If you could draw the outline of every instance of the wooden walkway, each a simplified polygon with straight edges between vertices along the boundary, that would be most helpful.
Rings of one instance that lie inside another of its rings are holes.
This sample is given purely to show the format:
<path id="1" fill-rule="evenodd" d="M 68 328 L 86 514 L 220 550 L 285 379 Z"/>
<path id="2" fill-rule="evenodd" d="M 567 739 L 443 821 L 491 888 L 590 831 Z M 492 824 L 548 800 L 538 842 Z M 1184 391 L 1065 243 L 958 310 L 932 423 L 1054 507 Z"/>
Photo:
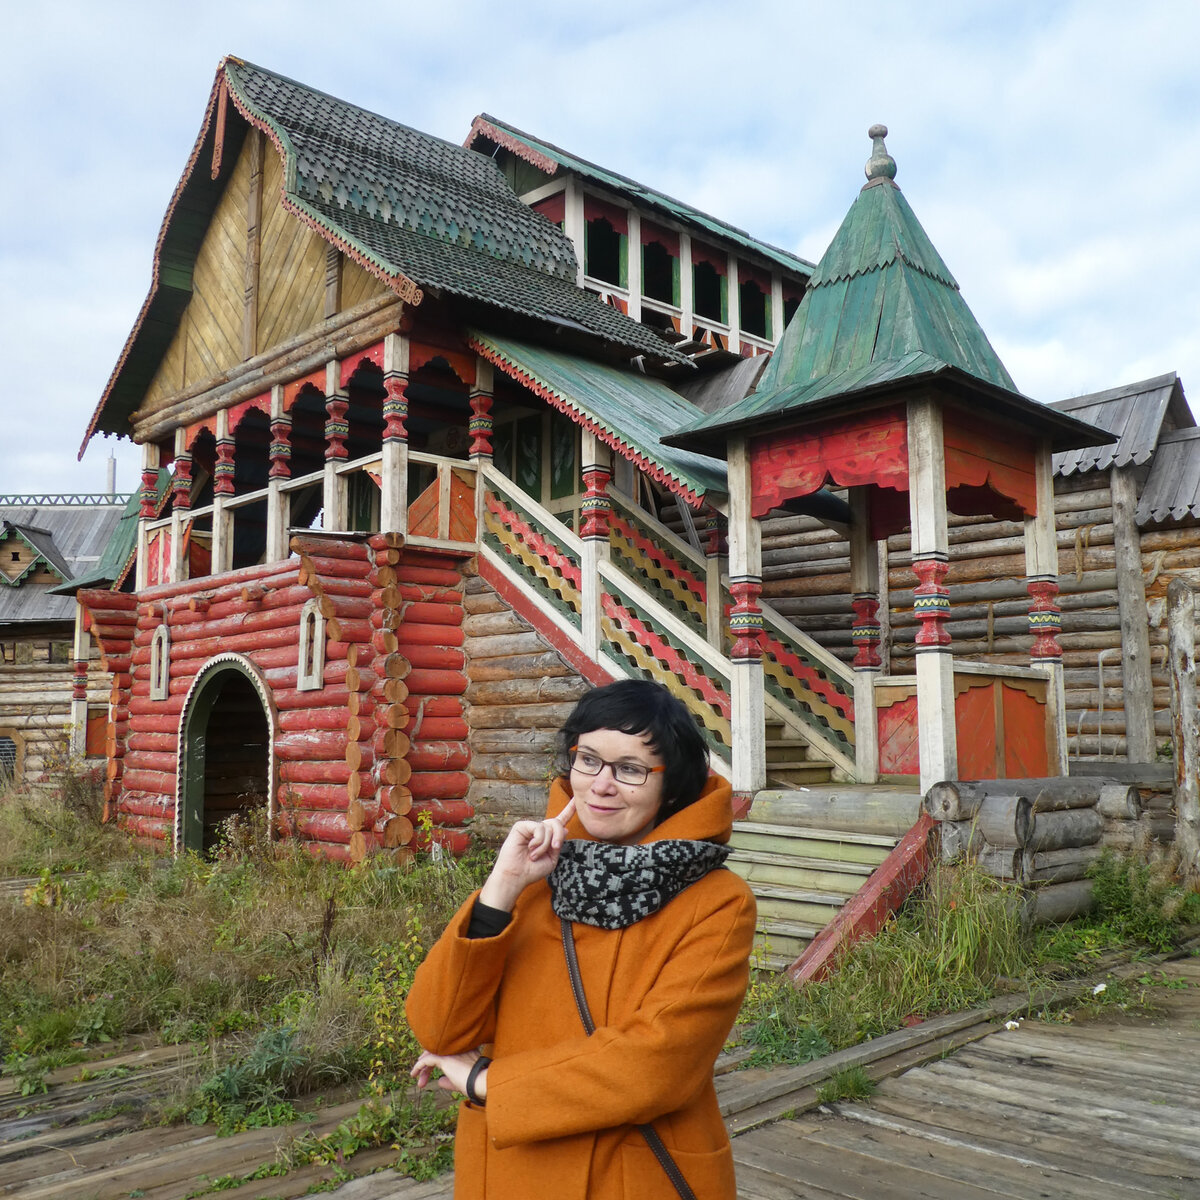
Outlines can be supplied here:
<path id="1" fill-rule="evenodd" d="M 1161 1016 L 1108 1018 L 1063 1024 L 1024 1020 L 1016 1031 L 998 1031 L 950 1056 L 884 1081 L 868 1104 L 838 1104 L 832 1110 L 764 1126 L 734 1139 L 740 1200 L 877 1200 L 994 1200 L 998 1197 L 1095 1200 L 1145 1197 L 1200 1198 L 1200 959 L 1172 963 L 1151 975 L 1167 980 L 1145 989 Z"/>
<path id="2" fill-rule="evenodd" d="M 1015 1031 L 1004 1031 L 1007 997 L 972 1013 L 947 1015 L 803 1066 L 764 1071 L 731 1071 L 729 1059 L 718 1064 L 718 1093 L 733 1137 L 740 1200 L 841 1200 L 995 1200 L 999 1197 L 1083 1199 L 1166 1197 L 1200 1200 L 1200 958 L 1145 968 L 1147 996 L 1160 1014 L 1057 1024 L 1025 1019 Z M 24 1107 L 8 1079 L 0 1082 L 0 1195 L 42 1200 L 123 1200 L 133 1192 L 151 1200 L 181 1200 L 220 1175 L 245 1173 L 273 1158 L 277 1145 L 304 1129 L 321 1133 L 357 1110 L 357 1099 L 325 1108 L 310 1126 L 254 1131 L 219 1140 L 206 1128 L 137 1129 L 138 1111 L 85 1124 L 107 1101 L 149 1095 L 191 1065 L 182 1048 L 144 1047 L 111 1059 L 85 1083 L 71 1078 L 78 1066 L 52 1075 L 51 1108 L 39 1115 L 17 1115 Z M 450 1200 L 452 1175 L 421 1184 L 388 1169 L 343 1184 L 330 1193 L 342 1200 Z M 861 1065 L 880 1085 L 871 1102 L 817 1109 L 816 1087 L 842 1065 Z M 331 1183 L 331 1168 L 314 1166 L 242 1186 L 229 1193 L 243 1200 L 299 1197 L 312 1186 Z M 350 1165 L 358 1173 L 386 1165 L 394 1152 L 381 1150 L 357 1154 Z"/>

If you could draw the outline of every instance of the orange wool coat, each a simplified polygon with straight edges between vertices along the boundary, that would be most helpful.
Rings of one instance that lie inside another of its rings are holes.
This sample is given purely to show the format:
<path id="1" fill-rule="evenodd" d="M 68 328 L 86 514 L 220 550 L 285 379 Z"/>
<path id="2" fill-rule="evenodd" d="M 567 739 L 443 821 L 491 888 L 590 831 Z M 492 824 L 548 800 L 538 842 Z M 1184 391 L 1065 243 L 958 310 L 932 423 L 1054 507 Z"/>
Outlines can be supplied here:
<path id="1" fill-rule="evenodd" d="M 406 1004 L 409 1023 L 423 1048 L 449 1055 L 482 1046 L 494 1060 L 488 1072 L 486 1108 L 463 1102 L 457 1127 L 455 1196 L 460 1200 L 677 1200 L 677 1194 L 635 1125 L 652 1122 L 700 1200 L 736 1200 L 732 1153 L 713 1087 L 713 1065 L 735 1020 L 746 989 L 755 923 L 755 900 L 743 879 L 721 867 L 694 883 L 650 917 L 618 931 L 574 925 L 582 980 L 597 1031 L 586 1036 L 571 992 L 560 932 L 544 880 L 524 890 L 508 927 L 496 938 L 466 938 L 474 897 L 467 901 L 419 969 Z M 643 841 L 679 838 L 728 842 L 732 820 L 730 786 L 714 776 L 698 800 L 651 831 Z M 561 779 L 553 785 L 547 815 L 559 812 L 570 795 Z M 587 838 L 576 816 L 568 824 L 568 837 Z"/>

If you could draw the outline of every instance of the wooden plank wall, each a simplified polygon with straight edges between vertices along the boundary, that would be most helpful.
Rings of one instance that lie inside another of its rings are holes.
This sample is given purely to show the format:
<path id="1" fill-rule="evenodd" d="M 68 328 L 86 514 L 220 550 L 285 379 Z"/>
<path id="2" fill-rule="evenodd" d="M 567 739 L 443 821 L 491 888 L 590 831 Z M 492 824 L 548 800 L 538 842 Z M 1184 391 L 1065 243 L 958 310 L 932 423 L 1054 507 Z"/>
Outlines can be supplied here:
<path id="1" fill-rule="evenodd" d="M 148 414 L 163 405 L 174 395 L 312 328 L 330 314 L 326 312 L 326 242 L 282 206 L 282 160 L 269 142 L 263 146 L 261 176 L 256 180 L 252 166 L 255 135 L 248 136 L 198 252 L 193 275 L 193 296 L 140 408 Z M 387 291 L 385 284 L 352 262 L 342 262 L 339 312 Z M 257 246 L 252 248 L 247 232 L 257 208 Z M 245 326 L 247 306 L 256 316 L 253 338 L 249 338 Z M 247 254 L 255 247 L 258 254 L 257 270 L 247 270 Z M 261 199 L 252 204 L 252 186 Z"/>

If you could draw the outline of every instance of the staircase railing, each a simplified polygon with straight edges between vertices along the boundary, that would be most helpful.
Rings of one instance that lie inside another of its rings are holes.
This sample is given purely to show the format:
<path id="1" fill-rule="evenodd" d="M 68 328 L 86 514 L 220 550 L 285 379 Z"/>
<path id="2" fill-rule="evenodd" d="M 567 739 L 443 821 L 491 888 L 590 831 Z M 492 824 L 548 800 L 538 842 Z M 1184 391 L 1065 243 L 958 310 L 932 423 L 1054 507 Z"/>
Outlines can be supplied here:
<path id="1" fill-rule="evenodd" d="M 549 620 L 577 651 L 587 645 L 584 612 L 597 613 L 601 664 L 609 676 L 642 676 L 661 680 L 682 698 L 704 727 L 719 769 L 727 774 L 732 755 L 731 696 L 732 663 L 725 652 L 731 644 L 726 619 L 732 600 L 721 588 L 720 647 L 709 643 L 709 574 L 706 559 L 643 511 L 613 492 L 608 561 L 601 559 L 595 571 L 584 573 L 584 540 L 492 466 L 483 469 L 481 546 L 485 561 L 535 604 L 524 616 Z M 763 639 L 766 712 L 831 762 L 840 776 L 854 777 L 853 674 L 840 661 L 764 603 L 766 631 Z M 595 588 L 594 604 L 585 603 L 585 591 Z"/>

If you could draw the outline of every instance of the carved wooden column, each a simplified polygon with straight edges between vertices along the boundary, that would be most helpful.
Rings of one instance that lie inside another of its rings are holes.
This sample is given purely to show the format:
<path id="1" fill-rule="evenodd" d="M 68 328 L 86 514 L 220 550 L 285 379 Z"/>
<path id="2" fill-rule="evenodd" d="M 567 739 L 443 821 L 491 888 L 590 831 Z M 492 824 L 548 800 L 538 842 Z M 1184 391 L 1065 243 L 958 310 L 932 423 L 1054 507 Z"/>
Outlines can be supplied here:
<path id="1" fill-rule="evenodd" d="M 875 704 L 875 681 L 880 672 L 882 661 L 879 651 L 882 632 L 879 616 L 879 560 L 877 543 L 870 537 L 868 491 L 865 487 L 854 487 L 848 490 L 851 509 L 850 543 L 851 605 L 854 614 L 851 639 L 856 650 L 853 666 L 854 670 L 856 775 L 859 783 L 875 783 L 878 778 L 879 753 L 878 726 Z"/>
<path id="2" fill-rule="evenodd" d="M 273 385 L 271 393 L 271 417 L 270 422 L 271 440 L 269 449 L 270 467 L 268 475 L 266 557 L 269 562 L 285 560 L 289 555 L 288 532 L 290 521 L 290 494 L 282 490 L 282 482 L 291 477 L 291 435 L 292 419 L 283 409 L 284 389 L 282 385 Z"/>
<path id="3" fill-rule="evenodd" d="M 385 396 L 383 412 L 385 422 L 382 447 L 382 486 L 380 527 L 383 532 L 407 534 L 408 485 L 408 441 L 406 423 L 408 412 L 406 393 L 409 369 L 409 341 L 402 333 L 390 333 L 384 339 L 384 380 Z"/>
<path id="4" fill-rule="evenodd" d="M 706 563 L 706 612 L 707 624 L 706 637 L 710 646 L 724 654 L 724 635 L 725 627 L 723 606 L 722 577 L 728 571 L 728 544 L 723 517 L 714 509 L 710 509 L 705 521 L 704 536 Z"/>
<path id="5" fill-rule="evenodd" d="M 146 587 L 149 574 L 149 539 L 148 522 L 155 517 L 158 471 L 160 456 L 159 446 L 146 442 L 143 446 L 143 465 L 140 495 L 135 586 L 138 591 Z"/>
<path id="6" fill-rule="evenodd" d="M 85 628 L 86 612 L 78 602 L 75 608 L 75 623 L 73 649 L 73 667 L 71 700 L 70 755 L 82 759 L 86 754 L 88 668 L 91 651 L 91 635 Z"/>
<path id="7" fill-rule="evenodd" d="M 192 456 L 187 446 L 185 429 L 178 429 L 175 435 L 175 459 L 173 476 L 171 482 L 172 502 L 171 551 L 168 579 L 172 582 L 179 582 L 187 579 L 189 574 L 186 544 L 187 515 L 191 507 L 192 467 Z"/>
<path id="8" fill-rule="evenodd" d="M 1061 611 L 1056 602 L 1058 592 L 1058 558 L 1055 526 L 1051 452 L 1049 439 L 1042 439 L 1035 453 L 1036 515 L 1025 520 L 1025 545 L 1027 590 L 1030 595 L 1029 626 L 1033 641 L 1031 649 L 1031 665 L 1049 675 L 1047 690 L 1048 730 L 1053 731 L 1047 746 L 1047 761 L 1050 774 L 1068 774 L 1067 736 L 1062 654 L 1058 638 L 1061 628 Z"/>
<path id="9" fill-rule="evenodd" d="M 949 593 L 943 582 L 948 570 L 948 535 L 945 464 L 942 411 L 932 400 L 920 399 L 908 403 L 909 494 L 913 560 L 912 569 L 919 582 L 914 591 L 914 615 L 919 625 L 915 636 L 919 740 L 920 786 L 923 793 L 935 782 L 958 779 L 953 660 L 946 623 L 949 615 Z"/>
<path id="10" fill-rule="evenodd" d="M 229 432 L 229 410 L 220 410 L 217 415 L 216 449 L 217 458 L 214 470 L 214 488 L 212 526 L 212 575 L 231 570 L 233 554 L 233 519 L 226 507 L 226 498 L 234 493 L 234 480 L 235 466 L 234 457 L 235 443 Z"/>
<path id="11" fill-rule="evenodd" d="M 765 694 L 761 644 L 763 617 L 758 601 L 762 587 L 761 564 L 761 525 L 751 514 L 751 471 L 746 439 L 740 436 L 729 443 L 728 458 L 729 514 L 729 587 L 734 600 L 729 623 L 734 642 L 732 650 L 731 707 L 733 740 L 732 755 L 732 786 L 739 799 L 749 799 L 766 784 Z"/>
<path id="12" fill-rule="evenodd" d="M 582 586 L 582 608 L 581 619 L 584 650 L 593 661 L 598 661 L 602 637 L 601 629 L 603 584 L 599 573 L 600 563 L 609 561 L 611 551 L 609 537 L 611 505 L 607 495 L 607 487 L 612 475 L 612 452 L 588 430 L 582 433 L 582 474 L 585 490 L 581 503 L 580 537 L 584 540 L 581 566 Z"/>
<path id="13" fill-rule="evenodd" d="M 323 497 L 324 514 L 322 528 L 328 531 L 346 530 L 348 526 L 348 490 L 346 477 L 337 472 L 337 465 L 349 458 L 346 443 L 349 433 L 349 424 L 347 419 L 348 397 L 341 391 L 340 364 L 333 359 L 326 366 L 325 408 L 328 416 L 325 425 L 325 459 Z"/>

